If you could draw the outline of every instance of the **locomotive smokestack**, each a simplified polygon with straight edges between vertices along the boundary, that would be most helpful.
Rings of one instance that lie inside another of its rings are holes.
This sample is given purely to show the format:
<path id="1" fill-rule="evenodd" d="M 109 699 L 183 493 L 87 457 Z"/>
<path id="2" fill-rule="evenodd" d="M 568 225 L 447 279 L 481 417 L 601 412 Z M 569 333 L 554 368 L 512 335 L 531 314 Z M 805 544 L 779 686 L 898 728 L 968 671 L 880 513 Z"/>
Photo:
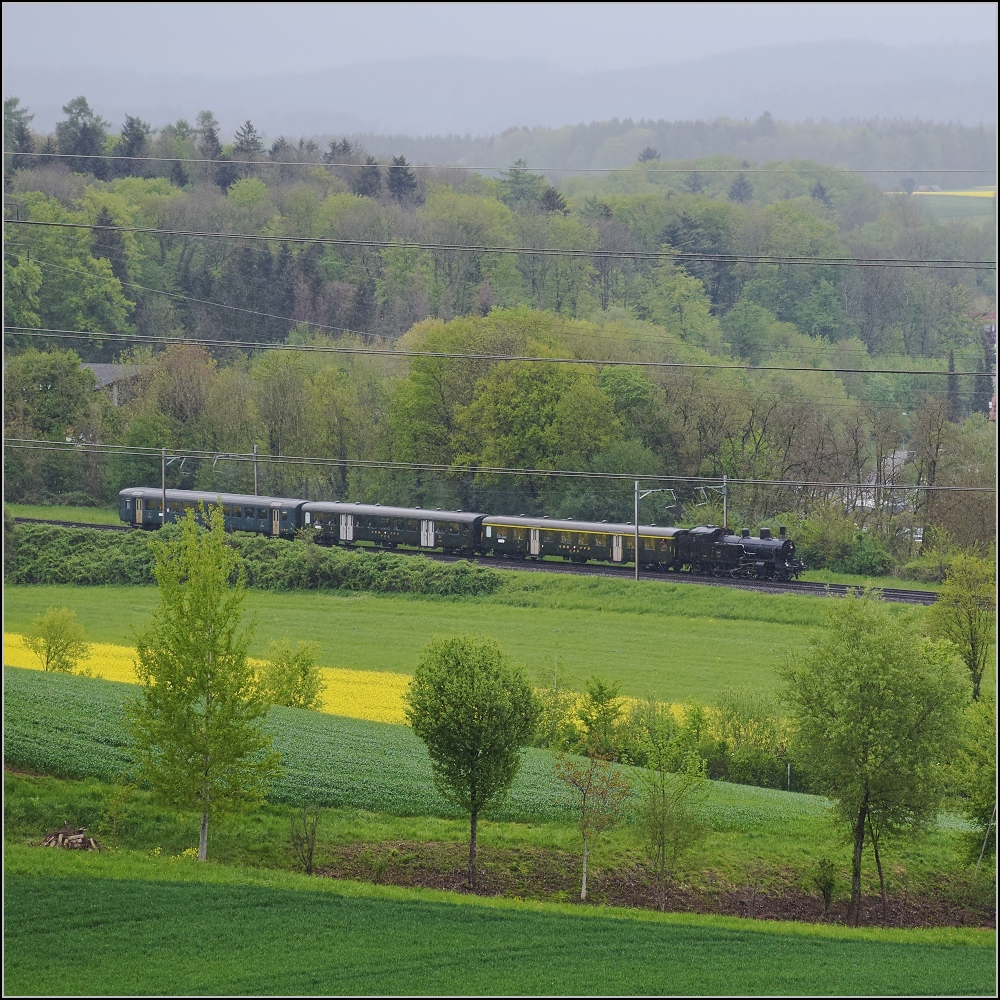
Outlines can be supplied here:
<path id="1" fill-rule="evenodd" d="M 741 537 L 746 538 L 750 536 L 750 528 L 741 528 Z"/>
<path id="2" fill-rule="evenodd" d="M 787 534 L 786 526 L 782 525 L 779 528 L 779 535 L 781 538 L 785 538 Z"/>

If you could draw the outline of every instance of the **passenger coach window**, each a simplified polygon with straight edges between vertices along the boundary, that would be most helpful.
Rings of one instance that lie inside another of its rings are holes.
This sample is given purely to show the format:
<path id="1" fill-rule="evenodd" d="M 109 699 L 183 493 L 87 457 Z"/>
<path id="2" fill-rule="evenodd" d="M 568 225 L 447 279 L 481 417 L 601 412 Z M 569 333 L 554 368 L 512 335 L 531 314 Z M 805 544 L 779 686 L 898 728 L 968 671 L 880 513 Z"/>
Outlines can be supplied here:
<path id="1" fill-rule="evenodd" d="M 241 508 L 240 506 L 235 506 L 235 504 L 232 508 L 232 517 L 242 517 Z"/>

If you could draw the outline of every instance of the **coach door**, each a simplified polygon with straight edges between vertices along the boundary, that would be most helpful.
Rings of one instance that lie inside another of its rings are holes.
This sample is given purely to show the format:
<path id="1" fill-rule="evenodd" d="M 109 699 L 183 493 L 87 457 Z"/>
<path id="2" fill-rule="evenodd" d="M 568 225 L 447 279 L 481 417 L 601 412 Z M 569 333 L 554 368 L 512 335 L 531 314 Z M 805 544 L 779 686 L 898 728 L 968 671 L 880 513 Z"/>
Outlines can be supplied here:
<path id="1" fill-rule="evenodd" d="M 272 528 L 272 535 L 276 537 L 280 535 L 280 507 L 274 507 L 271 512 Z"/>
<path id="2" fill-rule="evenodd" d="M 614 535 L 612 539 L 612 560 L 615 562 L 623 562 L 623 537 L 620 535 Z"/>
<path id="3" fill-rule="evenodd" d="M 529 542 L 529 554 L 532 556 L 538 556 L 540 553 L 540 529 L 532 528 L 530 529 Z"/>
<path id="4" fill-rule="evenodd" d="M 133 498 L 134 508 L 134 520 L 137 525 L 142 525 L 143 521 L 143 502 L 142 497 L 137 495 Z"/>
<path id="5" fill-rule="evenodd" d="M 354 537 L 354 523 L 352 514 L 340 514 L 340 532 L 339 536 L 341 542 L 352 542 Z"/>
<path id="6" fill-rule="evenodd" d="M 420 520 L 420 545 L 424 547 L 435 547 L 435 522 L 432 520 Z"/>

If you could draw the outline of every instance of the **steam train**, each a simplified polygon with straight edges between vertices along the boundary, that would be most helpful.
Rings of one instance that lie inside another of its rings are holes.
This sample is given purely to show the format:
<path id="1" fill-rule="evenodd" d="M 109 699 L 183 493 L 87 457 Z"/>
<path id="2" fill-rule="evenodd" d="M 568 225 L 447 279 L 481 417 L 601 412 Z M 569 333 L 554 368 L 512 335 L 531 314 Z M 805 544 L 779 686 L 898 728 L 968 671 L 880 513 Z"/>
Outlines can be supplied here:
<path id="1" fill-rule="evenodd" d="M 200 511 L 217 505 L 221 506 L 226 529 L 291 539 L 304 530 L 312 533 L 316 542 L 325 545 L 369 545 L 391 549 L 401 546 L 456 555 L 482 555 L 519 560 L 555 557 L 580 564 L 592 561 L 623 565 L 636 562 L 636 525 L 625 523 L 592 522 L 351 503 L 180 490 L 136 487 L 120 490 L 120 520 L 136 528 L 153 529 L 182 518 L 188 510 Z M 797 577 L 806 567 L 795 555 L 795 546 L 782 526 L 777 538 L 765 527 L 754 537 L 746 528 L 737 536 L 726 527 L 709 525 L 690 528 L 638 526 L 638 558 L 640 569 L 783 581 Z"/>

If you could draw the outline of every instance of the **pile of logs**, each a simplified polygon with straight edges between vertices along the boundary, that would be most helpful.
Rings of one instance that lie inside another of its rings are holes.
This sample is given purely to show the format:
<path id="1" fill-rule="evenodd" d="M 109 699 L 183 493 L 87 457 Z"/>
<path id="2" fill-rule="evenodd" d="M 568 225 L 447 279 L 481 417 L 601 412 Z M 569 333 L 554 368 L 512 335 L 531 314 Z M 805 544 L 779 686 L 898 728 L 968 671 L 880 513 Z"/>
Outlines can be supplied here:
<path id="1" fill-rule="evenodd" d="M 97 840 L 87 835 L 84 828 L 73 828 L 68 826 L 62 829 L 51 832 L 43 839 L 43 846 L 77 850 L 96 851 L 102 850 Z"/>

